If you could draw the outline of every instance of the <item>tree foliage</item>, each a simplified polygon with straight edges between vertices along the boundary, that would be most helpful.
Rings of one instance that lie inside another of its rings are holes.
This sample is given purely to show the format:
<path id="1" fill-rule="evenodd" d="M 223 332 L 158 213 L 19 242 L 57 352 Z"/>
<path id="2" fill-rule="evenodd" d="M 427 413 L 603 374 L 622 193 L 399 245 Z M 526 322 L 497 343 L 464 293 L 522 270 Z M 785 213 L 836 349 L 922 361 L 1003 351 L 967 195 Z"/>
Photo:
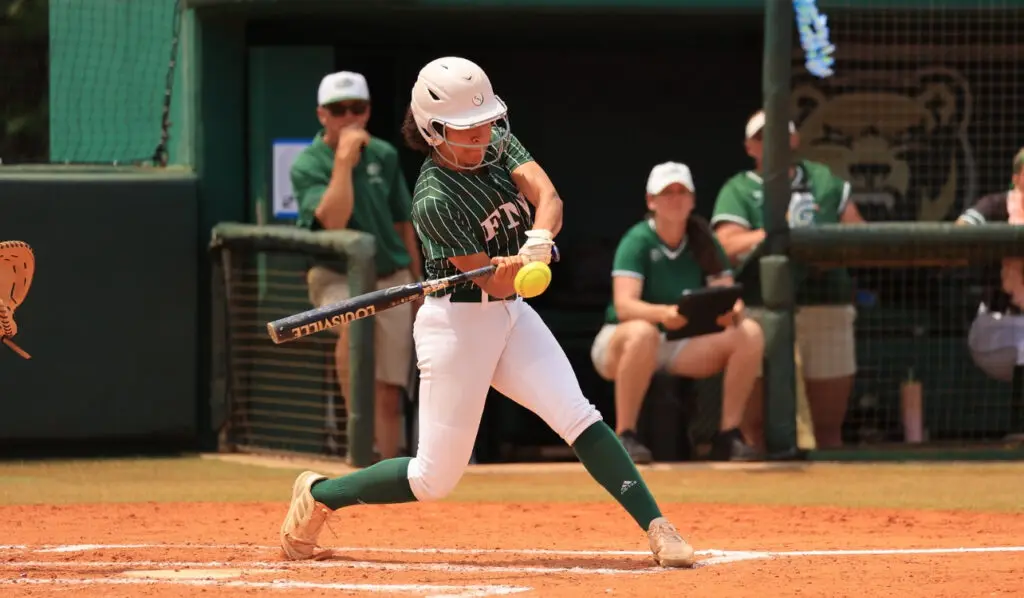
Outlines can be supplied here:
<path id="1" fill-rule="evenodd" d="M 48 0 L 0 0 L 0 72 L 5 80 L 4 85 L 0 86 L 0 159 L 4 164 L 44 162 L 48 161 L 48 65 L 49 27 Z"/>

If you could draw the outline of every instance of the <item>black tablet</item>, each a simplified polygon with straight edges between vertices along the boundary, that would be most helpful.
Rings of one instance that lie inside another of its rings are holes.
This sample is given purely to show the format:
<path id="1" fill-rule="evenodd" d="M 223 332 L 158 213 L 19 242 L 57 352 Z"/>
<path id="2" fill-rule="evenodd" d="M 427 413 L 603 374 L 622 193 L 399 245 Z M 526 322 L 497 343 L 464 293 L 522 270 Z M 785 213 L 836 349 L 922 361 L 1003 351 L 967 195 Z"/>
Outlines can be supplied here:
<path id="1" fill-rule="evenodd" d="M 701 288 L 696 290 L 683 292 L 677 303 L 679 313 L 687 320 L 687 324 L 678 330 L 666 330 L 667 340 L 676 340 L 720 332 L 724 330 L 716 321 L 719 316 L 732 310 L 737 300 L 741 299 L 743 284 L 735 284 L 727 287 L 718 286 Z"/>

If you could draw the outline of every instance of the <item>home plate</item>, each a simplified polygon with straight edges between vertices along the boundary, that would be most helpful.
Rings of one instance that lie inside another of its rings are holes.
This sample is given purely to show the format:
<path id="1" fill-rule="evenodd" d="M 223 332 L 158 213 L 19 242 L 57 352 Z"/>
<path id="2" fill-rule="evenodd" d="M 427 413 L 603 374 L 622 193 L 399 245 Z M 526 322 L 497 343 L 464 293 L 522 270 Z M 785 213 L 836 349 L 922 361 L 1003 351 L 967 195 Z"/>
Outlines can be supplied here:
<path id="1" fill-rule="evenodd" d="M 223 579 L 240 577 L 244 574 L 264 574 L 274 572 L 278 570 L 260 569 L 164 569 L 160 570 L 133 570 L 122 573 L 123 576 L 137 578 L 194 580 L 203 579 Z"/>

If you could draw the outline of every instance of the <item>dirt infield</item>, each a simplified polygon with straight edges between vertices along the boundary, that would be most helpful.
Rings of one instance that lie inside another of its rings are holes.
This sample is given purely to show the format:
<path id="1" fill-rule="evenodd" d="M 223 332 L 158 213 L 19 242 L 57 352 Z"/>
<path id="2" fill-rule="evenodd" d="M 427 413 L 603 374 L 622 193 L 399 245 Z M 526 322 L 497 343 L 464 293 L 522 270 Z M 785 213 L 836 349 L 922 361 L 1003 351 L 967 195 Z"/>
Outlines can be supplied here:
<path id="1" fill-rule="evenodd" d="M 796 507 L 670 505 L 665 510 L 702 554 L 700 566 L 691 571 L 655 568 L 642 533 L 614 503 L 554 504 L 439 503 L 347 508 L 334 515 L 321 541 L 340 550 L 333 560 L 295 563 L 282 560 L 275 535 L 287 504 L 283 503 L 171 503 L 1 507 L 0 596 L 143 596 L 158 598 L 194 595 L 217 598 L 263 594 L 314 596 L 584 596 L 607 595 L 634 596 L 899 596 L 903 597 L 1024 596 L 1024 517 L 1010 514 Z"/>

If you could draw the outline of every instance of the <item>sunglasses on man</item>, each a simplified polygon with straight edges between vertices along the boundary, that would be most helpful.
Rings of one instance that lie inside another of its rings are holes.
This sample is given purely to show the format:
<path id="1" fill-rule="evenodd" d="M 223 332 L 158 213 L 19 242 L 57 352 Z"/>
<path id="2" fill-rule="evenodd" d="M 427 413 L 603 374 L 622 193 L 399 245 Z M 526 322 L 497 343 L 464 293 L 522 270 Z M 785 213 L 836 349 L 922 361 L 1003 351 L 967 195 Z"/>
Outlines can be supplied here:
<path id="1" fill-rule="evenodd" d="M 365 114 L 369 107 L 369 102 L 365 101 L 355 101 L 351 102 L 328 104 L 325 107 L 333 117 L 342 117 L 350 112 L 354 115 L 359 116 Z"/>

